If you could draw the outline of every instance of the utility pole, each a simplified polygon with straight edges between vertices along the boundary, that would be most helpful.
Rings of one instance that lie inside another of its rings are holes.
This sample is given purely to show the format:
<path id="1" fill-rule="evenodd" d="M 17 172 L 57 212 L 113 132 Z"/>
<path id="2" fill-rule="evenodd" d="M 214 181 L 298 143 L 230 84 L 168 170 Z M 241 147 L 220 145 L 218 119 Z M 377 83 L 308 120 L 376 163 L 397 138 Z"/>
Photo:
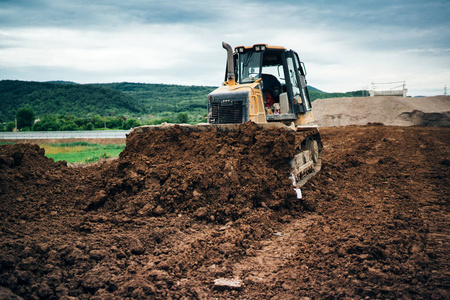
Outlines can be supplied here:
<path id="1" fill-rule="evenodd" d="M 447 88 L 445 83 L 444 90 L 444 95 L 447 95 Z"/>

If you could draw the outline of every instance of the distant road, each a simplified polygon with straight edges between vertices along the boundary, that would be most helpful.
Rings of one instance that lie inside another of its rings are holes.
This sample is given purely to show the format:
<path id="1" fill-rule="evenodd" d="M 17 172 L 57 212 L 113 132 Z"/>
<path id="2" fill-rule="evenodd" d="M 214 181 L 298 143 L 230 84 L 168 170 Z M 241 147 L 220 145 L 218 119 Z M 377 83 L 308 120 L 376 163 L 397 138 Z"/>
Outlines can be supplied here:
<path id="1" fill-rule="evenodd" d="M 23 140 L 34 139 L 38 140 L 53 139 L 119 139 L 126 138 L 126 134 L 128 134 L 130 130 L 106 130 L 104 131 L 45 131 L 15 132 L 0 132 L 0 139 L 5 139 L 18 140 L 25 139 Z"/>

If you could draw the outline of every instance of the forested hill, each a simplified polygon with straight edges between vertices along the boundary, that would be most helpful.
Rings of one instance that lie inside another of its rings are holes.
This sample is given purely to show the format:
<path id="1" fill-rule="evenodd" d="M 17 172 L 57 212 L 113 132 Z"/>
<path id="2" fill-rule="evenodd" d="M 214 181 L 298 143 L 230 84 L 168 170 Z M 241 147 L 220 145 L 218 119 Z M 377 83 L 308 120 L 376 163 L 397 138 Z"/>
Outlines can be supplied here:
<path id="1" fill-rule="evenodd" d="M 317 99 L 332 98 L 349 97 L 364 97 L 369 95 L 369 91 L 365 90 L 361 90 L 342 93 L 343 92 L 334 92 L 332 93 L 324 92 L 315 88 L 311 86 L 308 86 L 308 88 L 310 96 L 311 101 L 313 101 Z"/>
<path id="2" fill-rule="evenodd" d="M 90 117 L 95 115 L 106 116 L 114 116 L 139 117 L 147 115 L 164 116 L 172 116 L 182 112 L 187 113 L 197 119 L 201 119 L 202 115 L 206 114 L 207 96 L 216 87 L 191 86 L 156 84 L 128 83 L 129 82 L 102 84 L 78 84 L 71 82 L 56 81 L 52 82 L 35 82 L 4 80 L 0 82 L 0 119 L 4 122 L 13 120 L 18 109 L 24 107 L 32 108 L 37 117 L 62 114 L 80 117 Z"/>
<path id="3" fill-rule="evenodd" d="M 96 115 L 107 116 L 139 116 L 145 112 L 145 107 L 139 100 L 123 92 L 98 85 L 66 83 L 40 82 L 33 82 L 4 80 L 0 82 L 0 117 L 4 122 L 13 120 L 18 109 L 24 107 L 31 107 L 38 117 L 45 115 L 71 114 L 80 117 L 87 117 Z"/>
<path id="4" fill-rule="evenodd" d="M 217 87 L 201 86 L 187 86 L 179 85 L 157 84 L 132 83 L 126 82 L 120 83 L 98 84 L 98 86 L 104 87 L 121 91 L 134 98 L 140 101 L 144 106 L 147 114 L 158 115 L 172 113 L 187 113 L 191 115 L 201 115 L 206 114 L 207 102 L 207 95 Z"/>

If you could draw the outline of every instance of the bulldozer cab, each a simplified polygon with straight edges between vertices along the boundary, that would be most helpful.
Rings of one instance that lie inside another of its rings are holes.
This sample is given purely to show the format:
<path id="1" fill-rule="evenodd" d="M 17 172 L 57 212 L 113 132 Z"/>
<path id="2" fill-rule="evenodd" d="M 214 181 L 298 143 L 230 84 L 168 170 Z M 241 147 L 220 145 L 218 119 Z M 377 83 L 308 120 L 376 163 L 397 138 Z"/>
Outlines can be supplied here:
<path id="1" fill-rule="evenodd" d="M 265 45 L 255 45 L 249 48 L 243 47 L 236 47 L 233 57 L 234 61 L 234 71 L 236 83 L 241 84 L 248 84 L 261 80 L 262 90 L 267 122 L 273 121 L 296 120 L 298 114 L 303 114 L 311 110 L 311 103 L 307 89 L 306 72 L 304 65 L 300 60 L 296 52 L 280 47 L 272 47 Z"/>
<path id="2" fill-rule="evenodd" d="M 296 52 L 282 47 L 269 46 L 265 44 L 257 44 L 250 47 L 237 47 L 233 50 L 229 44 L 221 43 L 227 51 L 227 65 L 224 85 L 211 92 L 208 96 L 208 111 L 207 120 L 209 124 L 237 124 L 252 121 L 256 123 L 281 123 L 287 125 L 294 124 L 298 126 L 303 126 L 314 121 L 311 109 L 311 105 L 305 77 L 306 71 Z"/>

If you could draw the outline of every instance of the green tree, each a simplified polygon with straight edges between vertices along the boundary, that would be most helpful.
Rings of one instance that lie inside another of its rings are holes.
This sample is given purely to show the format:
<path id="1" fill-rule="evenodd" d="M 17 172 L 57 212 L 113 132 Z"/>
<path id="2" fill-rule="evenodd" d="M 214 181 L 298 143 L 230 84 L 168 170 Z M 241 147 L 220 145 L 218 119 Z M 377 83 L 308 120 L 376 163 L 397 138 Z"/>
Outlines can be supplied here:
<path id="1" fill-rule="evenodd" d="M 86 125 L 90 120 L 86 118 L 76 118 L 75 116 L 74 120 L 73 120 L 78 127 L 86 126 Z"/>
<path id="2" fill-rule="evenodd" d="M 167 123 L 174 123 L 174 122 L 171 118 L 166 116 L 167 117 L 164 117 L 152 120 L 149 124 L 152 125 L 159 125 L 166 122 Z"/>
<path id="3" fill-rule="evenodd" d="M 124 120 L 122 118 L 118 117 L 107 117 L 106 120 L 106 124 L 107 128 L 114 129 L 118 129 L 122 128 L 124 124 Z"/>
<path id="4" fill-rule="evenodd" d="M 187 113 L 179 113 L 176 118 L 178 123 L 188 123 L 188 120 L 189 118 Z"/>
<path id="5" fill-rule="evenodd" d="M 140 121 L 136 119 L 128 119 L 124 124 L 123 129 L 129 129 L 140 126 Z"/>
<path id="6" fill-rule="evenodd" d="M 18 110 L 16 114 L 17 122 L 17 127 L 20 129 L 25 127 L 29 127 L 31 128 L 34 123 L 35 119 L 35 115 L 33 109 L 29 107 L 23 107 Z"/>
<path id="7" fill-rule="evenodd" d="M 74 131 L 78 129 L 78 126 L 73 122 L 68 122 L 64 125 L 63 125 L 61 129 L 64 131 Z"/>
<path id="8" fill-rule="evenodd" d="M 41 120 L 37 122 L 32 126 L 32 130 L 35 131 L 60 131 L 63 124 L 62 125 L 62 120 L 54 116 L 44 116 Z"/>
<path id="9" fill-rule="evenodd" d="M 11 122 L 13 121 L 9 122 L 8 122 L 6 126 L 6 131 L 13 131 L 13 130 L 15 127 L 15 122 Z"/>
<path id="10" fill-rule="evenodd" d="M 90 122 L 86 124 L 85 129 L 88 130 L 93 130 L 94 128 L 94 127 L 93 123 Z"/>
<path id="11" fill-rule="evenodd" d="M 96 115 L 92 118 L 92 122 L 95 128 L 103 128 L 105 127 L 105 123 L 103 119 L 100 115 Z"/>

